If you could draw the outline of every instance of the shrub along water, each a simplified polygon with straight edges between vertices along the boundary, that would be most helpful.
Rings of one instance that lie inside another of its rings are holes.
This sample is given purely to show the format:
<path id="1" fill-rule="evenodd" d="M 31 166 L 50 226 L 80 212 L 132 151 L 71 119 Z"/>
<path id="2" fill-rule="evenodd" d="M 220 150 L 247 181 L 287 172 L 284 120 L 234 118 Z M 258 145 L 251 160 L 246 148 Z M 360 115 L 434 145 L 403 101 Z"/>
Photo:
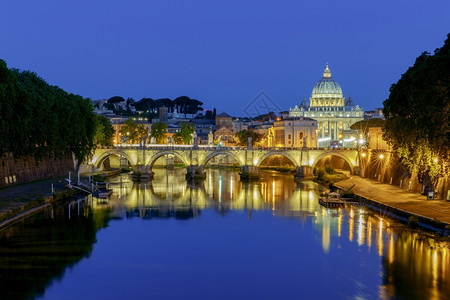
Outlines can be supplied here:
<path id="1" fill-rule="evenodd" d="M 312 180 L 320 184 L 327 186 L 331 188 L 336 182 L 344 180 L 349 178 L 344 174 L 339 172 L 338 172 L 333 168 L 330 166 L 326 166 L 325 168 L 319 167 L 314 168 L 314 172 L 315 178 Z"/>
<path id="2" fill-rule="evenodd" d="M 74 156 L 80 163 L 91 156 L 96 146 L 94 140 L 97 128 L 100 122 L 93 112 L 93 107 L 90 100 L 67 92 L 56 86 L 51 86 L 36 74 L 29 71 L 9 70 L 4 61 L 0 59 L 0 137 L 0 157 L 9 152 L 16 158 L 31 156 L 38 162 L 45 157 L 53 157 Z"/>

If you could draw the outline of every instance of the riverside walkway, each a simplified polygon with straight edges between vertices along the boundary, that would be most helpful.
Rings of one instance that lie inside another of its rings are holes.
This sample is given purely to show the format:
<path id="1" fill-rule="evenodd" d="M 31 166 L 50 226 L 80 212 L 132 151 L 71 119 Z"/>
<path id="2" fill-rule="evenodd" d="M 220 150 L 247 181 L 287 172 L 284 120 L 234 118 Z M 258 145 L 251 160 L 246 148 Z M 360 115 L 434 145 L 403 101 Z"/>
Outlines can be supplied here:
<path id="1" fill-rule="evenodd" d="M 350 179 L 336 183 L 335 186 L 341 189 L 345 189 L 349 188 L 354 184 L 353 190 L 354 194 L 377 203 L 397 210 L 430 220 L 436 220 L 446 225 L 450 225 L 450 201 L 442 200 L 427 200 L 426 196 L 416 193 L 406 191 L 398 187 L 357 176 L 351 175 Z"/>
<path id="2" fill-rule="evenodd" d="M 64 190 L 65 182 L 64 178 L 59 178 L 49 179 L 38 181 L 12 186 L 0 189 L 0 215 L 1 215 L 15 208 L 23 206 L 43 195 L 50 194 L 51 190 L 51 186 L 53 183 L 55 191 L 60 191 Z"/>

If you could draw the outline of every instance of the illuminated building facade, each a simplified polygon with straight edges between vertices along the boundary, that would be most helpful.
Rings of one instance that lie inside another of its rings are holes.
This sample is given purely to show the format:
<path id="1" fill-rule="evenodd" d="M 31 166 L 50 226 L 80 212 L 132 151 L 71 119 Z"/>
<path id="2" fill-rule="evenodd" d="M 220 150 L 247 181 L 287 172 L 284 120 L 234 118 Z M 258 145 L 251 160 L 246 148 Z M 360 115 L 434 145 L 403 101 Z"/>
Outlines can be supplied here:
<path id="1" fill-rule="evenodd" d="M 331 73 L 327 64 L 322 79 L 317 82 L 313 89 L 310 99 L 309 107 L 304 100 L 300 105 L 290 109 L 289 114 L 291 118 L 300 117 L 316 119 L 318 123 L 317 134 L 317 147 L 352 147 L 356 146 L 358 138 L 357 134 L 349 128 L 351 125 L 364 119 L 364 110 L 357 105 L 354 105 L 350 97 L 345 99 L 339 83 L 332 79 Z"/>
<path id="2" fill-rule="evenodd" d="M 305 146 L 310 147 L 317 147 L 316 128 L 317 130 L 317 121 L 313 119 L 304 117 L 292 117 L 276 121 L 273 126 L 268 129 L 268 147 L 301 147 Z"/>

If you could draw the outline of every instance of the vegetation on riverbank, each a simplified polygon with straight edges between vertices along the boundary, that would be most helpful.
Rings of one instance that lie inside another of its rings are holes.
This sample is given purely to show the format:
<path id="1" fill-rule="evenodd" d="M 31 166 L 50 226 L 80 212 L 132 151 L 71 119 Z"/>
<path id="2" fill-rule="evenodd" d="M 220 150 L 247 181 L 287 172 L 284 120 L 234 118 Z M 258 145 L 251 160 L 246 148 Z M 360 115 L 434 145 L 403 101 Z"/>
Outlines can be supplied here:
<path id="1" fill-rule="evenodd" d="M 314 168 L 314 176 L 313 181 L 314 181 L 322 185 L 327 186 L 330 188 L 337 182 L 348 179 L 348 177 L 344 174 L 340 172 L 338 172 L 330 166 L 325 166 L 327 167 L 319 167 Z"/>
<path id="2" fill-rule="evenodd" d="M 429 187 L 436 186 L 440 178 L 448 176 L 450 168 L 450 134 L 449 125 L 450 103 L 450 77 L 448 72 L 450 63 L 450 33 L 443 46 L 435 51 L 433 55 L 426 52 L 422 53 L 416 60 L 413 66 L 408 69 L 395 84 L 391 85 L 389 98 L 384 101 L 383 114 L 386 120 L 384 138 L 393 145 L 396 154 L 402 165 L 406 167 L 410 174 L 417 174 L 418 182 Z"/>
<path id="3" fill-rule="evenodd" d="M 80 163 L 91 157 L 97 144 L 106 145 L 111 145 L 114 130 L 108 119 L 93 114 L 93 106 L 90 99 L 69 93 L 56 86 L 49 85 L 46 81 L 33 72 L 14 69 L 8 69 L 6 63 L 0 59 L 0 137 L 0 157 L 7 153 L 12 154 L 15 159 L 23 157 L 34 157 L 37 163 L 46 157 L 57 158 L 74 156 Z"/>

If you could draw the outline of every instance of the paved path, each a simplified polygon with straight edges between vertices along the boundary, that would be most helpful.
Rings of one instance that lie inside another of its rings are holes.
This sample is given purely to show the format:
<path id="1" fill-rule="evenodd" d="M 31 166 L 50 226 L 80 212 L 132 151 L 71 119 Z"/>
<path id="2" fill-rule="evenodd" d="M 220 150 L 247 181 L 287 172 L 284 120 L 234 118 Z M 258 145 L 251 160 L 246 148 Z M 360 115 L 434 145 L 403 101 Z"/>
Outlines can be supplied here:
<path id="1" fill-rule="evenodd" d="M 0 189 L 0 215 L 14 208 L 26 205 L 29 202 L 39 197 L 51 193 L 51 184 L 53 183 L 56 191 L 63 190 L 66 183 L 62 177 L 60 178 L 50 179 L 17 185 Z"/>
<path id="2" fill-rule="evenodd" d="M 381 203 L 394 208 L 403 210 L 419 216 L 425 217 L 431 219 L 436 219 L 446 224 L 450 224 L 450 201 L 442 200 L 427 200 L 426 196 L 416 193 L 409 192 L 394 186 L 378 182 L 373 180 L 352 175 L 349 180 L 341 181 L 334 185 L 341 189 L 346 189 L 356 184 L 353 190 L 355 194 L 376 202 Z"/>

